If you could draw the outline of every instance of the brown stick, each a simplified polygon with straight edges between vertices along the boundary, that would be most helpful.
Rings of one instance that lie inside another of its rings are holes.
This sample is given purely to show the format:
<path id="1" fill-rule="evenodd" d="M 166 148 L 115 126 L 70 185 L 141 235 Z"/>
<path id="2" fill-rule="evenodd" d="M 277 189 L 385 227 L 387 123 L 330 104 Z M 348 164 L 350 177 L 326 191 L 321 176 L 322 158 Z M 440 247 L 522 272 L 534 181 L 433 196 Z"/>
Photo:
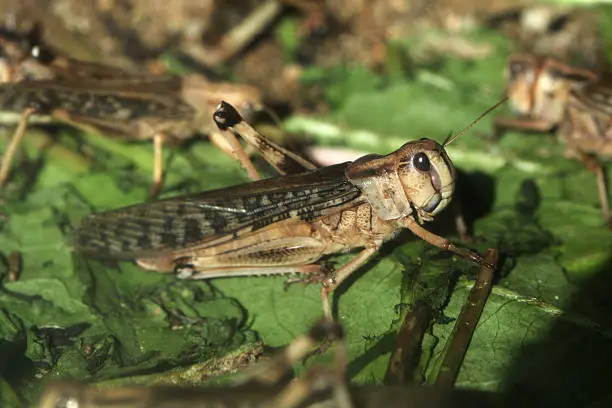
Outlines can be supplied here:
<path id="1" fill-rule="evenodd" d="M 454 332 L 452 337 L 446 348 L 446 353 L 435 382 L 435 387 L 446 388 L 452 388 L 455 382 L 468 347 L 489 295 L 491 293 L 494 270 L 481 265 L 478 276 L 465 305 L 455 325 Z M 487 262 L 491 264 L 496 265 L 498 261 L 499 254 L 496 249 L 489 249 L 485 255 Z"/>
<path id="2" fill-rule="evenodd" d="M 409 311 L 406 315 L 398 332 L 395 346 L 390 358 L 383 382 L 386 385 L 405 385 L 413 382 L 413 372 L 417 365 L 419 360 L 421 350 L 421 346 L 424 334 L 431 320 L 433 313 L 431 305 L 425 302 L 421 302 L 415 306 L 413 310 Z"/>

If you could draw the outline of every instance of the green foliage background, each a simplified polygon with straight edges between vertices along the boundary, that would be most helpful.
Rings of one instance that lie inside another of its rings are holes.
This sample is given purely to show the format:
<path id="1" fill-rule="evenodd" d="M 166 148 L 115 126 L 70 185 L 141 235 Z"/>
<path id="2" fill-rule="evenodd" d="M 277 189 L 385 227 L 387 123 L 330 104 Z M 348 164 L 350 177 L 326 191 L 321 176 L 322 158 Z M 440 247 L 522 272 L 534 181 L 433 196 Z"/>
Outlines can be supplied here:
<path id="1" fill-rule="evenodd" d="M 4 255 L 15 249 L 23 255 L 23 270 L 20 280 L 10 283 L 5 275 L 0 288 L 0 395 L 3 407 L 33 403 L 45 379 L 71 378 L 114 383 L 153 382 L 190 364 L 235 356 L 262 340 L 268 346 L 281 347 L 306 330 L 322 313 L 317 286 L 293 285 L 285 292 L 282 277 L 217 279 L 210 282 L 177 282 L 174 277 L 142 271 L 130 263 L 106 264 L 87 260 L 71 252 L 66 238 L 79 218 L 90 212 L 114 208 L 144 200 L 152 171 L 152 145 L 124 144 L 62 127 L 55 141 L 36 129 L 26 136 L 27 161 L 3 194 L 0 249 Z M 553 137 L 508 133 L 498 144 L 491 139 L 492 119 L 499 111 L 487 117 L 448 150 L 460 172 L 459 193 L 468 214 L 475 216 L 473 249 L 499 248 L 505 261 L 461 370 L 457 386 L 501 391 L 518 400 L 536 395 L 556 406 L 603 406 L 610 402 L 609 380 L 612 375 L 612 233 L 602 226 L 594 177 L 578 163 L 563 158 L 564 149 Z M 377 74 L 358 66 L 309 69 L 304 78 L 305 85 L 322 85 L 332 112 L 326 117 L 292 116 L 284 123 L 287 131 L 312 139 L 317 145 L 345 147 L 372 153 L 387 153 L 409 140 L 426 137 L 442 141 L 449 132 L 458 131 L 500 98 L 503 91 L 502 71 L 510 44 L 496 33 L 476 31 L 472 40 L 496 46 L 493 56 L 472 62 L 443 58 L 433 64 L 406 71 L 395 61 L 389 61 L 387 74 Z M 355 383 L 381 383 L 402 312 L 420 301 L 430 302 L 437 310 L 435 322 L 426 336 L 420 370 L 426 382 L 435 378 L 444 347 L 476 273 L 476 268 L 407 235 L 390 244 L 335 294 L 337 313 L 346 330 L 350 353 L 349 375 Z M 166 196 L 222 187 L 248 181 L 239 166 L 201 139 L 184 149 L 167 149 Z M 449 214 L 432 228 L 457 241 Z M 412 42 L 396 44 L 399 53 L 411 50 Z M 332 257 L 336 265 L 347 261 L 351 255 Z M 289 38 L 284 24 L 280 38 Z"/>

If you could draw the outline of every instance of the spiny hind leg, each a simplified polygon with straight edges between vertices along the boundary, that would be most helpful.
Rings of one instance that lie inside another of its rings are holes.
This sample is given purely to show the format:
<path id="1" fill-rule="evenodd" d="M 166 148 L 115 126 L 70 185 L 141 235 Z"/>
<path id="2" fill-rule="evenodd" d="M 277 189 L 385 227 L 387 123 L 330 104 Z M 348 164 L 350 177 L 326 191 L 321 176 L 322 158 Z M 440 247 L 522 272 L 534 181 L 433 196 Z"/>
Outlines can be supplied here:
<path id="1" fill-rule="evenodd" d="M 0 165 L 0 187 L 3 187 L 6 183 L 9 177 L 11 165 L 14 158 L 20 145 L 28 125 L 29 118 L 37 109 L 30 107 L 25 109 L 16 128 L 4 154 L 2 158 L 2 162 Z"/>
<path id="2" fill-rule="evenodd" d="M 239 137 L 243 139 L 257 150 L 268 163 L 281 175 L 298 173 L 315 170 L 318 167 L 294 153 L 276 144 L 261 134 L 245 121 L 235 108 L 227 102 L 221 102 L 213 116 L 217 125 L 223 133 L 235 139 Z"/>
<path id="3" fill-rule="evenodd" d="M 174 272 L 179 279 L 190 279 L 194 280 L 205 279 L 209 279 L 217 277 L 261 276 L 274 275 L 302 274 L 307 275 L 318 276 L 321 270 L 320 265 L 316 264 L 309 264 L 297 266 L 279 266 L 275 267 L 267 266 L 230 267 L 222 268 L 213 268 L 203 271 L 198 269 L 194 264 L 193 259 L 187 257 L 178 259 L 175 262 Z"/>
<path id="4" fill-rule="evenodd" d="M 229 132 L 210 132 L 209 137 L 210 141 L 219 149 L 229 156 L 238 161 L 247 172 L 248 177 L 253 181 L 261 180 L 261 176 L 242 146 L 240 144 L 235 135 Z"/>
<path id="5" fill-rule="evenodd" d="M 173 271 L 182 279 L 205 279 L 221 277 L 252 276 L 296 273 L 305 274 L 317 274 L 320 270 L 320 266 L 314 263 L 325 253 L 326 245 L 317 239 L 307 236 L 310 232 L 310 226 L 303 222 L 288 221 L 263 230 L 267 235 L 263 240 L 258 234 L 246 235 L 235 240 L 212 248 L 195 249 L 157 258 L 140 259 L 136 262 L 145 269 L 160 271 Z"/>

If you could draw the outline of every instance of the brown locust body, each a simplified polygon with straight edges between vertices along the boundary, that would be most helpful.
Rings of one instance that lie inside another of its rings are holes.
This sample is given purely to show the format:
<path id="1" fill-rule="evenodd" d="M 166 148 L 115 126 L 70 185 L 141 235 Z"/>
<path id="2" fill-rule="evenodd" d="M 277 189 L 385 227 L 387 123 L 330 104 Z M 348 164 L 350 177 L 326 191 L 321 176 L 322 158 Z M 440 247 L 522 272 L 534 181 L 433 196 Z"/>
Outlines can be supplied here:
<path id="1" fill-rule="evenodd" d="M 230 100 L 246 116 L 262 106 L 259 91 L 251 86 L 209 81 L 199 75 L 190 75 L 182 78 L 160 75 L 128 73 L 113 67 L 95 63 L 80 61 L 48 53 L 42 46 L 35 45 L 19 58 L 13 55 L 16 51 L 3 60 L 2 75 L 6 83 L 0 84 L 0 108 L 4 113 L 4 121 L 19 122 L 19 126 L 4 154 L 0 172 L 0 185 L 4 185 L 8 179 L 11 163 L 32 115 L 41 116 L 72 125 L 85 130 L 127 140 L 154 140 L 154 171 L 151 195 L 156 195 L 161 190 L 163 174 L 162 151 L 164 143 L 177 144 L 200 133 L 209 135 L 212 142 L 224 152 L 239 160 L 252 179 L 258 179 L 259 175 L 240 145 L 232 136 L 221 137 L 211 116 L 221 99 Z"/>
<path id="2" fill-rule="evenodd" d="M 498 135 L 507 128 L 526 131 L 545 132 L 555 131 L 562 142 L 567 143 L 568 155 L 581 161 L 596 177 L 603 218 L 607 225 L 612 228 L 604 163 L 612 158 L 612 85 L 610 74 L 593 72 L 572 67 L 554 59 L 531 54 L 517 54 L 510 57 L 507 68 L 508 85 L 507 93 L 512 106 L 521 117 L 515 118 L 496 118 L 496 131 Z"/>
<path id="3" fill-rule="evenodd" d="M 405 228 L 434 245 L 457 253 L 473 261 L 484 262 L 477 254 L 456 246 L 446 239 L 429 232 L 421 224 L 434 218 L 451 200 L 455 184 L 455 169 L 442 145 L 430 139 L 409 142 L 396 151 L 385 156 L 369 155 L 355 161 L 318 169 L 310 168 L 290 154 L 282 154 L 281 148 L 254 132 L 250 135 L 240 133 L 246 125 L 236 110 L 227 103 L 221 103 L 214 118 L 222 130 L 233 132 L 247 139 L 283 173 L 287 167 L 303 166 L 303 172 L 197 194 L 172 198 L 91 215 L 84 219 L 75 236 L 75 249 L 91 257 L 121 260 L 134 260 L 144 268 L 161 272 L 175 272 L 180 278 L 201 279 L 229 276 L 301 273 L 308 279 L 321 281 L 325 314 L 332 317 L 327 295 L 378 250 L 380 246 Z M 317 263 L 323 256 L 363 248 L 353 259 L 333 273 L 322 270 Z"/>

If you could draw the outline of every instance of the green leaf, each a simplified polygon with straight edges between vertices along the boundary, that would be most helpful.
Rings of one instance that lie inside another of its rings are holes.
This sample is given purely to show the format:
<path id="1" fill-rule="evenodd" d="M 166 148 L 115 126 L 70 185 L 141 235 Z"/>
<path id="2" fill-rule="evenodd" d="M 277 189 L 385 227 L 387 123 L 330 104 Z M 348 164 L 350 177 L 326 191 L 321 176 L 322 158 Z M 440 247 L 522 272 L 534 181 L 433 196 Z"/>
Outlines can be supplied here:
<path id="1" fill-rule="evenodd" d="M 294 60 L 297 51 L 300 45 L 300 39 L 298 35 L 299 21 L 298 19 L 288 17 L 281 20 L 275 31 L 275 36 L 282 47 L 284 52 L 286 61 L 290 61 Z"/>
<path id="2" fill-rule="evenodd" d="M 52 139 L 40 132 L 24 139 L 28 157 L 42 165 L 32 179 L 21 166 L 6 189 L 1 192 L 0 251 L 5 255 L 14 250 L 21 252 L 23 264 L 20 280 L 11 283 L 0 267 L 0 396 L 3 406 L 34 403 L 45 379 L 78 378 L 106 385 L 176 383 L 196 385 L 213 375 L 212 384 L 228 381 L 244 355 L 254 358 L 263 345 L 280 348 L 305 331 L 323 315 L 319 285 L 283 285 L 287 276 L 226 278 L 207 281 L 178 281 L 174 276 L 145 271 L 130 262 L 107 263 L 86 259 L 70 250 L 70 233 L 85 214 L 145 201 L 154 168 L 152 143 L 130 143 L 62 128 L 51 148 L 40 147 Z M 612 233 L 603 226 L 594 176 L 576 162 L 563 157 L 564 147 L 554 137 L 508 132 L 498 143 L 491 138 L 493 117 L 511 113 L 504 107 L 484 118 L 447 149 L 459 171 L 456 196 L 473 228 L 474 242 L 467 246 L 482 253 L 488 248 L 499 248 L 503 263 L 460 372 L 458 386 L 504 392 L 513 406 L 525 406 L 531 397 L 552 402 L 552 406 L 604 406 L 610 396 L 611 339 Z M 504 88 L 502 71 L 510 45 L 497 33 L 479 30 L 466 34 L 469 39 L 493 45 L 495 53 L 478 61 L 442 56 L 431 62 L 406 61 L 419 40 L 414 38 L 394 44 L 385 76 L 352 62 L 337 67 L 309 67 L 301 79 L 304 87 L 320 87 L 330 108 L 329 114 L 314 116 L 304 114 L 287 117 L 285 129 L 308 136 L 314 144 L 385 155 L 410 140 L 426 137 L 441 141 L 450 133 L 459 131 L 500 98 Z M 345 329 L 349 352 L 348 376 L 355 383 L 381 384 L 395 340 L 395 333 L 407 311 L 423 301 L 434 310 L 414 378 L 432 383 L 440 366 L 443 351 L 476 274 L 476 266 L 403 233 L 343 283 L 331 299 Z M 243 169 L 204 140 L 195 140 L 187 147 L 170 147 L 164 151 L 165 181 L 164 197 L 225 187 L 248 181 Z M 427 227 L 459 244 L 449 208 Z M 289 20 L 279 29 L 288 50 L 295 46 L 289 36 L 293 22 Z M 330 256 L 327 261 L 337 267 L 351 259 L 357 251 Z M 329 352 L 297 367 L 299 373 L 314 363 L 331 363 Z"/>

